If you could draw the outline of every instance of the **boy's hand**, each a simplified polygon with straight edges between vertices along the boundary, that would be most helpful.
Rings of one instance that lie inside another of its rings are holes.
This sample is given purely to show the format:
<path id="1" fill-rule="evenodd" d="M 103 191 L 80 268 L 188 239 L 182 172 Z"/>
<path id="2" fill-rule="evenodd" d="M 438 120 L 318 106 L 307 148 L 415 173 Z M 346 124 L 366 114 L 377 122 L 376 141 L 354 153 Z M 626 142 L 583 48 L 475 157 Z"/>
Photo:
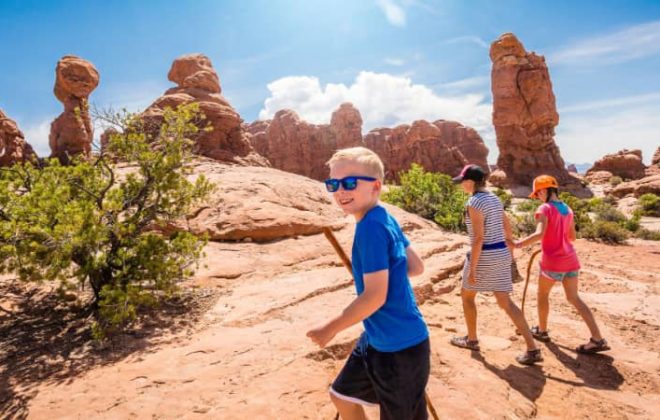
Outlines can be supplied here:
<path id="1" fill-rule="evenodd" d="M 337 333 L 332 329 L 330 324 L 326 324 L 326 325 L 313 329 L 307 332 L 306 335 L 308 337 L 321 348 L 325 347 L 328 342 L 332 340 Z"/>

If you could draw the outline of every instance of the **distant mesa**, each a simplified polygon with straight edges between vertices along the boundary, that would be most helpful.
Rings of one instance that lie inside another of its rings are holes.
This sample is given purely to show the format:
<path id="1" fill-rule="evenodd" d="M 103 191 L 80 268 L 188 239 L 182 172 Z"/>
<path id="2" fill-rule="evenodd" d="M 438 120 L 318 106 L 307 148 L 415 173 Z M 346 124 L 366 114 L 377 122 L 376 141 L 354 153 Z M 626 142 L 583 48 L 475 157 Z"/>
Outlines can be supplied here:
<path id="1" fill-rule="evenodd" d="M 384 161 L 387 180 L 397 180 L 400 172 L 408 170 L 413 163 L 420 163 L 426 170 L 451 174 L 458 172 L 468 162 L 477 163 L 488 169 L 487 160 L 488 150 L 477 131 L 457 122 L 440 120 L 431 122 L 421 120 L 391 128 L 377 128 L 362 136 L 362 119 L 359 111 L 351 103 L 343 103 L 332 115 L 330 124 L 311 124 L 301 119 L 294 110 L 279 110 L 271 120 L 257 121 L 245 126 L 251 137 L 251 141 L 255 149 L 269 160 L 273 167 L 319 180 L 327 177 L 328 169 L 325 164 L 336 150 L 347 147 L 364 146 L 374 150 Z"/>
<path id="2" fill-rule="evenodd" d="M 583 187 L 578 178 L 569 174 L 554 139 L 554 130 L 559 121 L 552 85 L 544 57 L 526 51 L 521 42 L 511 33 L 505 33 L 492 43 L 490 49 L 490 57 L 493 65 L 491 75 L 493 102 L 493 124 L 495 128 L 499 153 L 497 165 L 499 170 L 491 176 L 491 181 L 499 186 L 511 188 L 516 195 L 523 195 L 527 193 L 534 178 L 540 174 L 549 174 L 557 178 L 563 188 L 580 196 L 591 196 L 591 192 Z"/>
<path id="3" fill-rule="evenodd" d="M 364 139 L 365 145 L 376 152 L 384 160 L 388 179 L 398 181 L 399 174 L 403 171 L 408 170 L 413 163 L 419 163 L 428 171 L 445 173 L 454 176 L 468 163 L 477 164 L 489 172 L 487 160 L 489 150 L 476 130 L 454 121 L 438 120 L 434 122 L 419 120 L 409 124 L 405 124 L 390 128 L 378 128 L 367 133 Z"/>
<path id="4" fill-rule="evenodd" d="M 51 151 L 51 157 L 57 157 L 63 162 L 67 162 L 72 156 L 79 155 L 90 156 L 93 137 L 93 125 L 89 114 L 88 97 L 99 84 L 99 73 L 92 63 L 76 56 L 66 55 L 59 60 L 56 67 L 56 77 L 54 89 L 54 93 L 57 98 L 64 106 L 64 112 L 57 117 L 52 123 L 49 138 L 49 143 Z"/>

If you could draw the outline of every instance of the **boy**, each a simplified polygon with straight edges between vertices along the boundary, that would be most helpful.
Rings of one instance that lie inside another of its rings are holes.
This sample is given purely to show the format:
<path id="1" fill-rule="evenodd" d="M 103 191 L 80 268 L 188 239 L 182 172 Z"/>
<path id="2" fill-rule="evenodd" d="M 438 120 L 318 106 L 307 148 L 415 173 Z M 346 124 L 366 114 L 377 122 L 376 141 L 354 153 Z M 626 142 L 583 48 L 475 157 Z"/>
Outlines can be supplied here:
<path id="1" fill-rule="evenodd" d="M 337 151 L 328 162 L 331 178 L 325 181 L 326 187 L 344 212 L 355 217 L 356 226 L 352 252 L 352 268 L 358 296 L 341 314 L 320 327 L 310 330 L 306 335 L 322 348 L 339 332 L 361 321 L 366 328 L 344 367 L 330 388 L 330 396 L 342 419 L 366 419 L 362 405 L 380 405 L 381 419 L 404 420 L 427 419 L 424 392 L 430 372 L 430 350 L 427 326 L 417 306 L 408 276 L 420 275 L 424 270 L 422 261 L 412 248 L 396 221 L 378 202 L 384 176 L 383 163 L 374 152 L 362 146 Z"/>

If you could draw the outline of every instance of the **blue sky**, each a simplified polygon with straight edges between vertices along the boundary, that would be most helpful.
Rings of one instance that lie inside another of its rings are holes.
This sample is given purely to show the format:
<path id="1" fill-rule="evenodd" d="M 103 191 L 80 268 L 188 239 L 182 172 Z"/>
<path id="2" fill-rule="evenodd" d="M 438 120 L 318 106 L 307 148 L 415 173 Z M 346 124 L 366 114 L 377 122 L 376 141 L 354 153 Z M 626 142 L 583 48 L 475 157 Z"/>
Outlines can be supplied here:
<path id="1" fill-rule="evenodd" d="M 48 154 L 47 140 L 49 124 L 63 109 L 52 93 L 56 61 L 65 54 L 75 54 L 93 62 L 101 74 L 101 82 L 90 98 L 96 105 L 143 109 L 171 85 L 166 76 L 173 59 L 185 53 L 202 52 L 210 57 L 220 77 L 223 93 L 247 121 L 272 116 L 279 108 L 293 108 L 311 122 L 328 122 L 332 111 L 343 101 L 353 101 L 362 113 L 366 130 L 380 126 L 390 126 L 419 119 L 456 119 L 479 130 L 491 150 L 489 160 L 495 162 L 497 153 L 491 115 L 489 44 L 504 32 L 514 32 L 528 50 L 546 56 L 561 118 L 555 138 L 567 162 L 588 162 L 625 147 L 642 149 L 646 163 L 660 142 L 660 1 L 567 1 L 355 0 L 321 1 L 306 0 L 232 1 L 63 1 L 0 0 L 0 37 L 3 41 L 0 70 L 0 108 L 19 123 L 27 138 L 41 154 Z"/>

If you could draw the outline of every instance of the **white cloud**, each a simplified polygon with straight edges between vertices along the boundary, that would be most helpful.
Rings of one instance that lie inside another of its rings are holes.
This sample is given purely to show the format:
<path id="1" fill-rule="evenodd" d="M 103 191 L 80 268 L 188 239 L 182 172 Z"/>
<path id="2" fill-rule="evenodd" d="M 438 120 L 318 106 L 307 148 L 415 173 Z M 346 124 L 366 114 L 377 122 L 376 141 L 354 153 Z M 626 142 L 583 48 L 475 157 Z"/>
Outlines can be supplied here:
<path id="1" fill-rule="evenodd" d="M 653 55 L 660 53 L 660 21 L 654 21 L 632 26 L 604 35 L 583 39 L 548 56 L 548 62 L 552 64 L 577 64 L 586 63 L 593 65 L 615 64 Z"/>
<path id="2" fill-rule="evenodd" d="M 398 4 L 393 0 L 376 0 L 377 5 L 385 15 L 389 23 L 395 26 L 402 27 L 406 25 L 406 12 L 402 5 Z"/>
<path id="3" fill-rule="evenodd" d="M 594 161 L 609 153 L 614 153 L 622 149 L 641 149 L 645 163 L 649 164 L 653 154 L 660 143 L 660 99 L 655 102 L 640 103 L 636 106 L 627 106 L 612 111 L 611 106 L 600 107 L 576 106 L 572 107 L 574 111 L 560 115 L 560 123 L 556 131 L 556 141 L 559 146 L 563 157 L 566 161 L 577 162 Z M 578 111 L 582 109 L 592 109 L 589 111 Z M 612 105 L 617 101 L 611 100 Z"/>
<path id="4" fill-rule="evenodd" d="M 403 59 L 399 58 L 385 58 L 384 61 L 386 64 L 394 66 L 402 66 L 406 63 L 405 62 Z"/>
<path id="5" fill-rule="evenodd" d="M 414 84 L 409 77 L 361 71 L 351 85 L 329 83 L 322 87 L 318 78 L 309 76 L 289 76 L 274 81 L 267 85 L 271 95 L 264 101 L 264 107 L 259 114 L 260 119 L 272 118 L 275 113 L 282 109 L 293 109 L 306 121 L 317 124 L 328 123 L 332 113 L 342 102 L 351 102 L 361 113 L 363 120 L 363 132 L 378 127 L 390 127 L 420 119 L 432 121 L 439 119 L 455 120 L 478 130 L 484 138 L 488 137 L 494 145 L 491 122 L 492 105 L 485 101 L 485 95 L 477 93 L 451 96 L 439 96 L 428 87 L 421 84 Z"/>
<path id="6" fill-rule="evenodd" d="M 50 131 L 50 126 L 55 117 L 48 117 L 35 124 L 30 125 L 26 125 L 22 127 L 19 126 L 23 132 L 26 140 L 32 147 L 37 154 L 37 155 L 42 157 L 49 156 L 51 152 L 48 139 Z"/>
<path id="7" fill-rule="evenodd" d="M 471 35 L 461 36 L 449 39 L 442 41 L 446 44 L 465 43 L 471 43 L 485 49 L 489 49 L 490 45 L 484 40 L 477 36 Z"/>

